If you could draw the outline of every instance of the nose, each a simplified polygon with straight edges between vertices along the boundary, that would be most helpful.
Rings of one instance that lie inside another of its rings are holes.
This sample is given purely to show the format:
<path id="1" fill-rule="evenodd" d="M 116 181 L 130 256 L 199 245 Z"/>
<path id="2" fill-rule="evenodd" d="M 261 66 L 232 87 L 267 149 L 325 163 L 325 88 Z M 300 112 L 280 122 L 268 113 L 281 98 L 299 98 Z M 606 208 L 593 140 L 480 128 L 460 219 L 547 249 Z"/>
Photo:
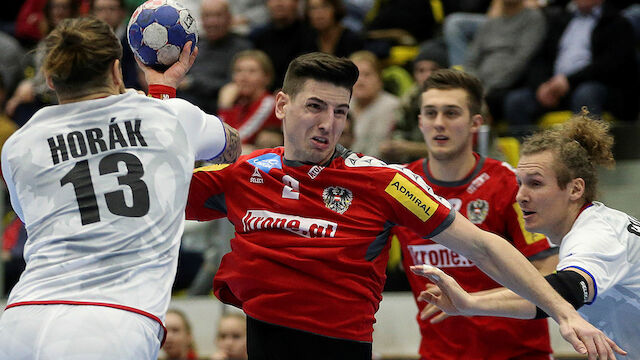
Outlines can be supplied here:
<path id="1" fill-rule="evenodd" d="M 516 201 L 520 206 L 528 201 L 528 198 L 525 187 L 523 186 L 519 186 L 516 196 Z"/>

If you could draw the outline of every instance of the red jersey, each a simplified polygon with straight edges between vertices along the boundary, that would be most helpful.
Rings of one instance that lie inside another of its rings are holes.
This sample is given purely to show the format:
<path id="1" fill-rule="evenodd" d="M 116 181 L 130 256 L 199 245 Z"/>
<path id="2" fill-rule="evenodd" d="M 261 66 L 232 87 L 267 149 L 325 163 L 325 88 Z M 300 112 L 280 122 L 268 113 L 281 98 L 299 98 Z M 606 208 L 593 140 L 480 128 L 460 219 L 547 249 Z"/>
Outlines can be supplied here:
<path id="1" fill-rule="evenodd" d="M 258 150 L 229 165 L 216 165 L 195 170 L 192 180 L 186 212 L 187 219 L 208 220 L 225 216 L 234 224 L 236 235 L 231 241 L 232 251 L 224 256 L 214 280 L 214 291 L 219 300 L 242 308 L 247 315 L 261 321 L 330 337 L 371 343 L 375 312 L 378 308 L 385 279 L 385 269 L 388 258 L 389 232 L 393 224 L 401 224 L 412 229 L 421 236 L 433 236 L 452 224 L 455 214 L 447 202 L 433 193 L 420 177 L 401 167 L 388 165 L 374 158 L 357 154 L 338 146 L 332 160 L 324 166 L 312 165 L 283 159 L 284 148 Z"/>
<path id="2" fill-rule="evenodd" d="M 448 200 L 452 207 L 479 227 L 505 238 L 528 258 L 551 248 L 544 235 L 532 234 L 524 230 L 521 212 L 515 198 L 518 189 L 514 171 L 508 164 L 474 154 L 477 159 L 476 165 L 468 176 L 458 182 L 445 182 L 434 179 L 429 175 L 427 159 L 422 159 L 408 164 L 407 168 L 424 177 L 428 185 L 438 194 Z M 522 320 L 492 317 L 451 317 L 436 325 L 421 320 L 417 316 L 422 336 L 420 352 L 423 359 L 463 359 L 467 360 L 480 359 L 548 359 L 551 351 L 547 320 Z M 467 258 L 433 241 L 422 239 L 406 228 L 396 227 L 392 233 L 400 240 L 405 270 L 412 265 L 429 264 L 438 267 L 456 279 L 465 290 L 472 292 L 494 288 L 501 286 L 478 268 Z M 424 290 L 428 280 L 409 271 L 407 275 L 415 298 Z M 420 312 L 425 306 L 426 302 L 417 302 Z"/>
<path id="3" fill-rule="evenodd" d="M 236 104 L 232 107 L 228 109 L 219 109 L 218 115 L 224 122 L 237 129 L 243 144 L 253 144 L 257 135 L 261 130 L 270 128 L 281 129 L 281 121 L 275 116 L 275 97 L 266 91 L 259 99 L 249 104 L 244 105 Z"/>

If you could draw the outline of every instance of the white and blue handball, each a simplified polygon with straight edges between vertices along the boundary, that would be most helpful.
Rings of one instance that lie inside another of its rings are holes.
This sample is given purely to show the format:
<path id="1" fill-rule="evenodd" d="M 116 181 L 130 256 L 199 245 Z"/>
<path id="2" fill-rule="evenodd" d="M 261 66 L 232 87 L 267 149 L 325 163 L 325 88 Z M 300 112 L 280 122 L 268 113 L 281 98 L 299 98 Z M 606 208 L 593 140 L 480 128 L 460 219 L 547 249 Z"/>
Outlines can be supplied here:
<path id="1" fill-rule="evenodd" d="M 192 41 L 192 50 L 196 46 L 198 38 L 196 21 L 188 9 L 179 2 L 174 0 L 149 0 L 139 6 L 134 12 L 129 22 L 127 31 L 129 44 L 133 52 L 140 61 L 146 65 L 163 71 L 178 60 L 181 50 L 188 41 Z"/>

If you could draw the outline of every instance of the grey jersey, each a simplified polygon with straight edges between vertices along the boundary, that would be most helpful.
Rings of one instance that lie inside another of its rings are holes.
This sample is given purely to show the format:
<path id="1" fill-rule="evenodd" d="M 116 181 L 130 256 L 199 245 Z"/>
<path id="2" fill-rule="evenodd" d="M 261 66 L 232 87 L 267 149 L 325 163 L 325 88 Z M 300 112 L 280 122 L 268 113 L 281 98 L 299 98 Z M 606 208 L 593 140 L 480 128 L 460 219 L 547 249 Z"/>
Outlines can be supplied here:
<path id="1" fill-rule="evenodd" d="M 24 127 L 11 136 L 2 149 L 2 169 L 10 191 L 12 205 L 27 227 L 28 239 L 23 253 L 28 266 L 10 295 L 9 304 L 38 301 L 94 302 L 130 307 L 163 318 L 169 303 L 171 286 L 175 275 L 179 242 L 183 229 L 185 205 L 195 159 L 212 159 L 225 149 L 225 133 L 221 121 L 181 99 L 157 100 L 133 92 L 104 98 L 47 107 L 37 112 Z"/>
<path id="2" fill-rule="evenodd" d="M 583 306 L 579 311 L 589 322 L 603 331 L 634 358 L 640 353 L 640 222 L 624 213 L 607 207 L 601 203 L 596 202 L 583 211 L 578 217 L 569 233 L 564 237 L 560 246 L 558 270 L 575 267 L 587 272 L 593 279 L 596 294 L 592 303 Z"/>

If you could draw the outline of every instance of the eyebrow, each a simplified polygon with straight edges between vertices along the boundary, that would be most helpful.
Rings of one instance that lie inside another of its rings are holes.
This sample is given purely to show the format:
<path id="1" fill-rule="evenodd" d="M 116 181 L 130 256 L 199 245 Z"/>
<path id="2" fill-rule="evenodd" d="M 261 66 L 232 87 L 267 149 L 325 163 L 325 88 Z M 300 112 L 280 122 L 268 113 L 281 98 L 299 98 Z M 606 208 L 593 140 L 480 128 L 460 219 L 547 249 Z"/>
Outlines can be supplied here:
<path id="1" fill-rule="evenodd" d="M 310 97 L 306 100 L 310 100 L 319 102 L 325 105 L 327 105 L 329 104 L 325 101 L 319 98 L 315 97 Z M 335 108 L 346 107 L 348 110 L 349 108 L 349 104 L 347 103 L 345 104 L 340 104 L 334 107 L 337 107 Z"/>
<path id="2" fill-rule="evenodd" d="M 431 109 L 442 108 L 446 110 L 449 109 L 464 109 L 460 106 L 456 105 L 445 105 L 441 106 L 429 105 L 425 105 L 421 108 L 426 109 Z"/>

